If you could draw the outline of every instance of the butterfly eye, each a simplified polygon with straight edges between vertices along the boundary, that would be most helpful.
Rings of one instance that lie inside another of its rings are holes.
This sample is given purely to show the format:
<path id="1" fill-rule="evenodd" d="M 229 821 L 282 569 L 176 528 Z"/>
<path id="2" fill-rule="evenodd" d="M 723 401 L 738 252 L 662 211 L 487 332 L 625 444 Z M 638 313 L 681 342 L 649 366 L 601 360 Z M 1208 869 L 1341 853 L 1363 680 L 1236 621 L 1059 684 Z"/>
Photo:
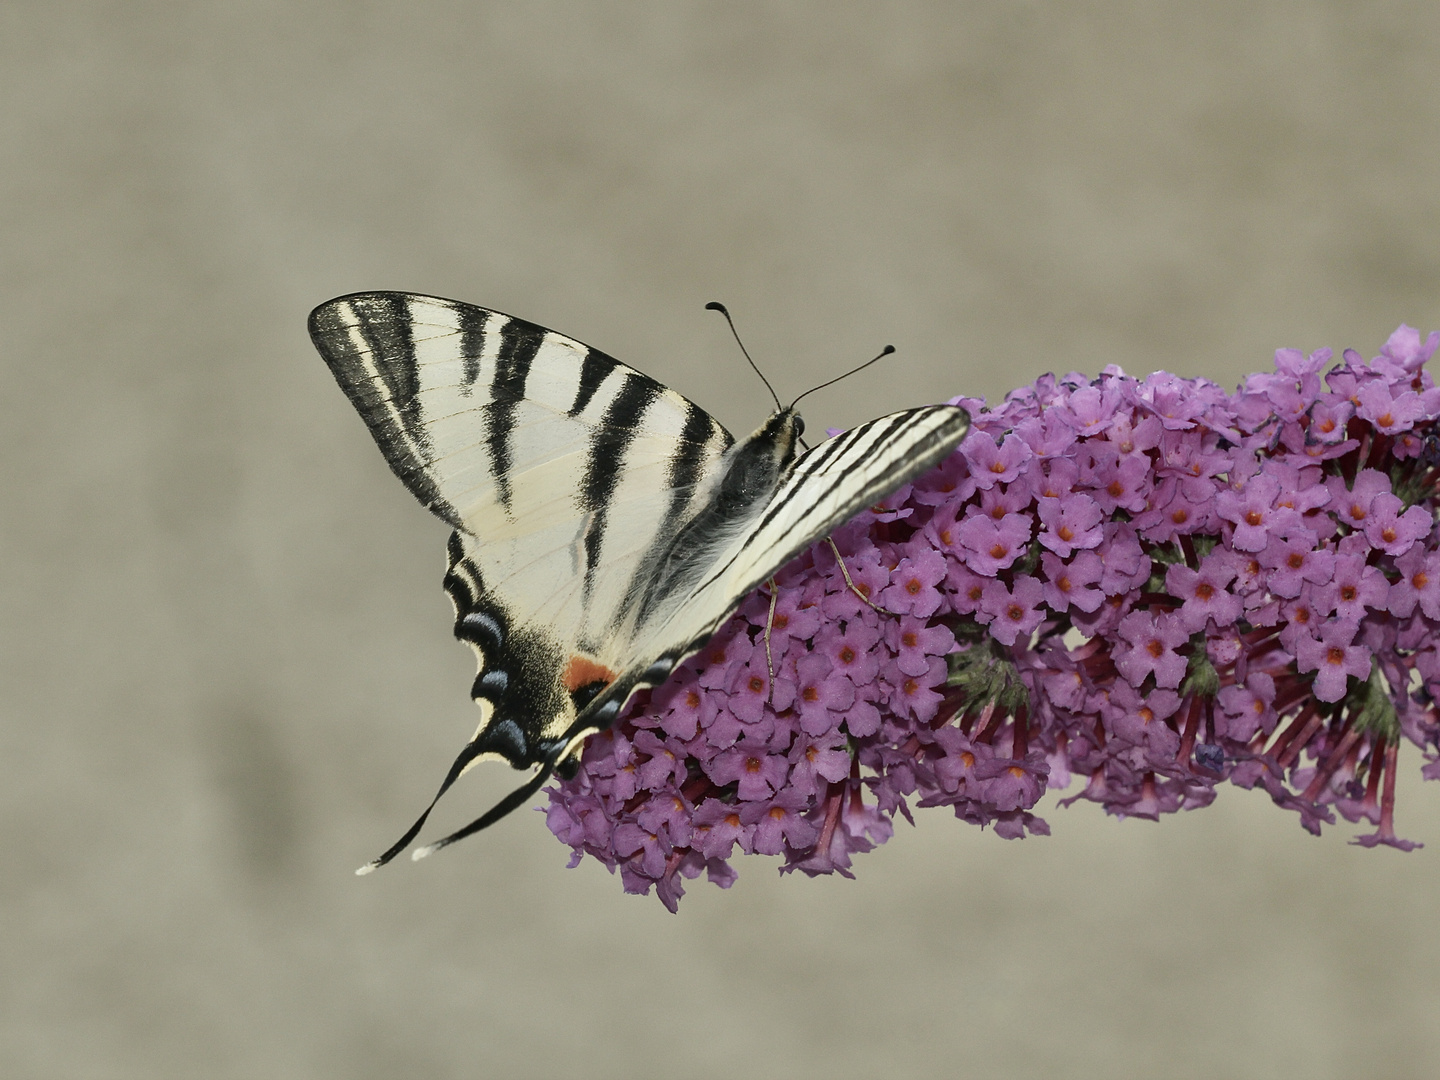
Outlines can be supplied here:
<path id="1" fill-rule="evenodd" d="M 803 436 L 805 429 L 805 425 L 803 419 L 797 414 L 794 421 L 795 429 L 795 436 L 797 439 Z"/>

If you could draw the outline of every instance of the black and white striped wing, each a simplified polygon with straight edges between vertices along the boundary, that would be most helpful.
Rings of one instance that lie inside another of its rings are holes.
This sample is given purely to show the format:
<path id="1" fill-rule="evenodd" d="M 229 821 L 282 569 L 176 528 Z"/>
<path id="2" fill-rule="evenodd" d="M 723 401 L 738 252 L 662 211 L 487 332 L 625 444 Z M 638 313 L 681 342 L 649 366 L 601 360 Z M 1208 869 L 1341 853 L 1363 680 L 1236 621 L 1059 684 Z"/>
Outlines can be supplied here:
<path id="1" fill-rule="evenodd" d="M 663 547 L 706 501 L 707 487 L 732 438 L 714 419 L 677 393 L 595 349 L 520 319 L 459 302 L 409 294 L 371 293 L 338 298 L 314 310 L 309 321 L 312 338 L 397 475 L 423 504 L 454 527 L 445 586 L 456 606 L 456 634 L 476 648 L 481 668 L 473 690 L 483 714 L 466 763 L 497 753 L 518 767 L 544 760 L 589 698 L 633 663 L 633 642 L 621 632 L 633 579 L 645 558 Z"/>

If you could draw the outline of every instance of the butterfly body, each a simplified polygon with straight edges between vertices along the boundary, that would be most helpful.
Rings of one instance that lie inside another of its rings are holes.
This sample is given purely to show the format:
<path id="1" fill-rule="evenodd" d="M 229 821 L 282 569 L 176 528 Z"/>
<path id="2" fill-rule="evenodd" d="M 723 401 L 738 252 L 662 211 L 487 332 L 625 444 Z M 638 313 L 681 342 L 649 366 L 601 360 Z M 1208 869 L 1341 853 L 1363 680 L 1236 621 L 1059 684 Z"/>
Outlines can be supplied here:
<path id="1" fill-rule="evenodd" d="M 948 454 L 969 427 L 963 409 L 934 406 L 894 413 L 798 454 L 803 424 L 794 408 L 781 408 L 747 439 L 737 442 L 710 416 L 674 391 L 594 349 L 523 320 L 454 301 L 397 292 L 342 296 L 316 309 L 309 320 L 312 339 L 364 420 L 393 470 L 422 504 L 453 527 L 444 586 L 456 608 L 455 634 L 475 649 L 480 669 L 472 689 L 482 720 L 435 796 L 476 762 L 495 757 L 538 772 L 532 783 L 443 844 L 484 826 L 515 807 L 556 768 L 572 767 L 584 736 L 610 727 L 636 689 L 661 684 L 677 663 L 699 649 L 746 595 L 811 543 Z M 404 848 L 423 825 L 423 816 L 371 869 Z"/>

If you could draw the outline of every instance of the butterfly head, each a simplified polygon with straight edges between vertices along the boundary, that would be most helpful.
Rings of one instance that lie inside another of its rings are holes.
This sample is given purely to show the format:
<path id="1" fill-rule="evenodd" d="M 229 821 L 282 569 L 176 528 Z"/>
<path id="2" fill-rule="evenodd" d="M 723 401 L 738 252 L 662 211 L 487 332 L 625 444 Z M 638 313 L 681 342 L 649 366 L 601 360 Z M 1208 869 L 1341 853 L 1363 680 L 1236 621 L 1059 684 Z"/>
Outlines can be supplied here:
<path id="1" fill-rule="evenodd" d="M 757 444 L 768 447 L 782 473 L 786 473 L 803 446 L 804 421 L 797 409 L 793 405 L 777 409 L 766 421 L 743 445 Z"/>

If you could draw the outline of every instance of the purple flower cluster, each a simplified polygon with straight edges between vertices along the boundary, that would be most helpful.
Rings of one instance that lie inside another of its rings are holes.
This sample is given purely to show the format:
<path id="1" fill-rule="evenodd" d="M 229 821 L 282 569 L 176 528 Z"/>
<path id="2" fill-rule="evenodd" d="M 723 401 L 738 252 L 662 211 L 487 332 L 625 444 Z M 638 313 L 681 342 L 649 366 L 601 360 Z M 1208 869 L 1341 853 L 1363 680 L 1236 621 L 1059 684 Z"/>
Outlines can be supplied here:
<path id="1" fill-rule="evenodd" d="M 562 841 L 620 871 L 626 891 L 656 893 L 673 912 L 687 880 L 703 872 L 724 888 L 737 876 L 728 861 L 735 851 L 783 856 L 782 871 L 848 874 L 852 856 L 889 839 L 894 812 L 937 805 L 1010 838 L 1049 830 L 1030 810 L 1046 789 L 1083 779 L 1081 794 L 1118 816 L 1150 817 L 1212 802 L 1218 782 L 1262 787 L 1313 832 L 1340 815 L 1378 827 L 1357 843 L 1412 848 L 1393 828 L 1395 765 L 1402 735 L 1424 752 L 1426 778 L 1440 778 L 1440 535 L 1440 391 L 1422 367 L 1440 342 L 1403 325 L 1369 364 L 1352 350 L 1327 371 L 1332 353 L 1279 350 L 1274 372 L 1250 376 L 1236 392 L 1162 372 L 1140 381 L 1111 366 L 1097 378 L 1044 376 L 994 409 L 961 397 L 975 427 L 953 456 L 790 564 L 662 687 L 635 700 L 620 723 L 589 741 L 575 777 L 549 789 L 548 826 Z"/>

